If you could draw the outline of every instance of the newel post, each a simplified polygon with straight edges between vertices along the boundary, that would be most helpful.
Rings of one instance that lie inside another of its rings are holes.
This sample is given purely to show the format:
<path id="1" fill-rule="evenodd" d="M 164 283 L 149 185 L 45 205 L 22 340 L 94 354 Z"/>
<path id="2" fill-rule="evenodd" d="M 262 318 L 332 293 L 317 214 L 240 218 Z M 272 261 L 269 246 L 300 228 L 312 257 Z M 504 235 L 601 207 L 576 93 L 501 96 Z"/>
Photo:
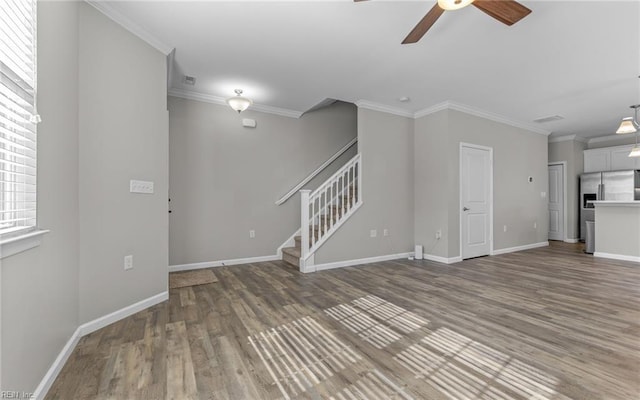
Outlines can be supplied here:
<path id="1" fill-rule="evenodd" d="M 311 190 L 300 190 L 301 198 L 301 252 L 300 269 L 304 268 L 304 261 L 307 259 L 309 251 L 309 222 L 310 218 L 309 213 L 309 201 Z"/>

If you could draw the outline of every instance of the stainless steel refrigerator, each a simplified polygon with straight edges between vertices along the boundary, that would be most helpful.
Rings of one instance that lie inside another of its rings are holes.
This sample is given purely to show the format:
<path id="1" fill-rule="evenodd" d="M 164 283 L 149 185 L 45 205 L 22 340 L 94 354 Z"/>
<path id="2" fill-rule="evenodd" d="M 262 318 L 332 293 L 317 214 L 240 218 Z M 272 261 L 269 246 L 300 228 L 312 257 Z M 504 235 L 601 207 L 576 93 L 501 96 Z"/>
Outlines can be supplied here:
<path id="1" fill-rule="evenodd" d="M 595 213 L 593 201 L 607 200 L 608 201 L 627 201 L 640 200 L 640 170 L 627 170 L 623 171 L 599 172 L 581 174 L 580 179 L 580 239 L 585 240 L 586 225 L 586 221 L 594 221 Z"/>

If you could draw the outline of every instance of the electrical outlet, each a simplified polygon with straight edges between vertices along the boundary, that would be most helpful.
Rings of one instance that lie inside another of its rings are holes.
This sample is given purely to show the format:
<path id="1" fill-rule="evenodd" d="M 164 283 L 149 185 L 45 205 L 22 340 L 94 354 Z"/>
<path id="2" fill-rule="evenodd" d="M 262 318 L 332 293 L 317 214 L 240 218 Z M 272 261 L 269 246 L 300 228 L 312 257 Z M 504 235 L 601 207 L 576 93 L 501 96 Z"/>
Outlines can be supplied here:
<path id="1" fill-rule="evenodd" d="M 255 230 L 250 230 L 249 233 L 249 237 L 251 238 L 255 238 Z"/>
<path id="2" fill-rule="evenodd" d="M 436 240 L 440 240 L 442 236 L 442 232 L 441 230 L 437 230 L 435 234 L 435 236 Z"/>
<path id="3" fill-rule="evenodd" d="M 128 270 L 133 269 L 133 257 L 132 255 L 128 255 L 124 257 L 124 270 Z"/>
<path id="4" fill-rule="evenodd" d="M 537 229 L 537 222 L 534 222 L 534 229 Z"/>
<path id="5" fill-rule="evenodd" d="M 507 225 L 504 225 L 503 227 L 503 231 L 506 232 L 507 232 Z"/>
<path id="6" fill-rule="evenodd" d="M 383 236 L 389 236 L 389 231 L 388 229 L 384 229 L 383 232 Z"/>
<path id="7" fill-rule="evenodd" d="M 372 238 L 377 237 L 377 230 L 373 229 L 375 230 L 370 230 L 370 237 Z"/>
<path id="8" fill-rule="evenodd" d="M 541 198 L 546 198 L 547 194 L 545 191 L 541 191 L 543 192 L 540 192 Z"/>

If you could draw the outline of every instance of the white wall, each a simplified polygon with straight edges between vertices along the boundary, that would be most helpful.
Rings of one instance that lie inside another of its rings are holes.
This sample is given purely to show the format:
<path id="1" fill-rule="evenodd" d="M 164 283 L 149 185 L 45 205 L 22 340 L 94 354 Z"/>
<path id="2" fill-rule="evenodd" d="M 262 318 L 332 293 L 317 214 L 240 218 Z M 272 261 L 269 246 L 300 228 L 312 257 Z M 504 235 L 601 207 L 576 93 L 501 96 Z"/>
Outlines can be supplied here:
<path id="1" fill-rule="evenodd" d="M 80 323 L 86 322 L 167 290 L 168 239 L 168 113 L 166 107 L 166 57 L 86 3 L 80 4 L 79 42 L 79 122 L 80 282 Z M 154 194 L 146 195 L 128 193 L 130 178 L 155 182 Z M 123 268 L 123 257 L 133 254 L 134 268 L 126 272 Z"/>
<path id="2" fill-rule="evenodd" d="M 413 121 L 407 118 L 365 109 L 358 108 L 358 129 L 359 151 L 362 157 L 362 190 L 363 206 L 315 253 L 315 265 L 319 264 L 408 252 L 413 250 L 413 181 Z M 369 232 L 373 229 L 377 230 L 377 237 L 371 238 Z M 382 236 L 383 229 L 389 229 L 389 237 Z"/>
<path id="3" fill-rule="evenodd" d="M 328 107 L 308 113 L 297 119 L 256 112 L 250 109 L 240 115 L 226 106 L 170 97 L 170 189 L 171 205 L 169 243 L 170 251 L 170 265 L 176 265 L 251 257 L 275 255 L 277 248 L 300 227 L 300 200 L 298 194 L 279 207 L 275 202 L 356 136 L 356 107 L 351 104 L 338 102 Z M 315 188 L 357 153 L 356 144 L 306 187 Z M 241 118 L 254 118 L 258 126 L 254 129 L 241 127 Z M 249 238 L 249 230 L 255 230 L 256 238 Z"/>
<path id="4" fill-rule="evenodd" d="M 38 109 L 43 121 L 38 127 L 38 223 L 41 228 L 52 230 L 44 238 L 41 246 L 1 260 L 2 308 L 1 312 L 2 326 L 2 390 L 32 392 L 78 325 L 78 82 L 78 3 L 38 2 Z"/>

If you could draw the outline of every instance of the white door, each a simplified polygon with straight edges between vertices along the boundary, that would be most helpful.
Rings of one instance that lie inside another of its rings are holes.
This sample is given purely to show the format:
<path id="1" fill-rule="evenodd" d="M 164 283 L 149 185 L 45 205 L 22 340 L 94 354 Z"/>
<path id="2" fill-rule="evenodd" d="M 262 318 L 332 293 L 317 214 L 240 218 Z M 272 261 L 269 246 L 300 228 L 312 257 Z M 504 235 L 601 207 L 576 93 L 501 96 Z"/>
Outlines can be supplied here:
<path id="1" fill-rule="evenodd" d="M 564 167 L 562 164 L 548 165 L 549 183 L 548 207 L 549 221 L 549 229 L 548 238 L 551 240 L 564 240 L 565 235 L 564 228 Z"/>
<path id="2" fill-rule="evenodd" d="M 481 256 L 490 254 L 491 246 L 491 187 L 492 165 L 491 149 L 472 146 L 462 145 L 460 150 L 461 168 L 461 255 L 463 259 Z"/>

